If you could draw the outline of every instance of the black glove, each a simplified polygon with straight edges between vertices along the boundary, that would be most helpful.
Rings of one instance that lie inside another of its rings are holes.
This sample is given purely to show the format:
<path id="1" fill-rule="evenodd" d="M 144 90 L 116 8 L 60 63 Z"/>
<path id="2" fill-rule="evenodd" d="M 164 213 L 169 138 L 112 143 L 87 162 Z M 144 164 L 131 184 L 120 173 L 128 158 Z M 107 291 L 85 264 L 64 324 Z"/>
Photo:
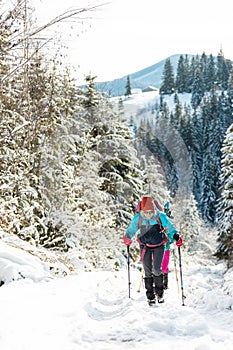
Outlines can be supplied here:
<path id="1" fill-rule="evenodd" d="M 176 241 L 178 241 L 180 237 L 181 236 L 177 233 L 176 232 L 173 236 L 173 239 Z"/>

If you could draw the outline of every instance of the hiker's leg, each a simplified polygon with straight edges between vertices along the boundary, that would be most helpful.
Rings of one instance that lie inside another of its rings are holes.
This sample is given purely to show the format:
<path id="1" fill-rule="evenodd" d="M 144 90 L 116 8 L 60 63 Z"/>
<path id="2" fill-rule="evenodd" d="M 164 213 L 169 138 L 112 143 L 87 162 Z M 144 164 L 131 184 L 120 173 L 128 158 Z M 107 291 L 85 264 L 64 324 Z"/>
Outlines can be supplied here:
<path id="1" fill-rule="evenodd" d="M 152 277 L 152 253 L 151 249 L 147 248 L 146 249 L 145 253 L 143 257 L 142 263 L 144 270 L 145 274 L 145 278 L 150 277 Z"/>
<path id="2" fill-rule="evenodd" d="M 170 256 L 170 250 L 166 250 L 164 253 L 163 257 L 162 266 L 162 272 L 164 273 L 168 273 L 169 270 L 168 269 L 169 262 Z"/>
<path id="3" fill-rule="evenodd" d="M 154 282 L 155 292 L 160 298 L 163 297 L 164 287 L 163 283 L 162 264 L 164 252 L 164 246 L 158 246 L 160 247 L 156 247 L 153 251 L 153 266 L 154 278 Z"/>
<path id="4" fill-rule="evenodd" d="M 153 267 L 153 273 L 156 277 L 157 276 L 161 274 L 162 274 L 162 264 L 164 253 L 164 249 L 165 249 L 164 245 L 163 245 L 155 248 L 153 248 Z"/>
<path id="5" fill-rule="evenodd" d="M 155 294 L 159 297 L 157 298 L 162 298 L 164 293 L 164 287 L 163 278 L 163 274 L 156 276 L 154 276 Z"/>
<path id="6" fill-rule="evenodd" d="M 153 277 L 145 277 L 144 279 L 145 283 L 146 295 L 148 300 L 153 300 L 155 299 L 155 295 L 153 285 Z"/>
<path id="7" fill-rule="evenodd" d="M 167 289 L 168 287 L 168 276 L 169 268 L 168 270 L 170 255 L 170 250 L 166 250 L 164 253 L 164 255 L 162 263 L 163 280 L 164 284 L 164 289 Z"/>
<path id="8" fill-rule="evenodd" d="M 145 274 L 144 280 L 145 282 L 145 286 L 147 299 L 152 300 L 154 299 L 155 295 L 154 296 L 153 284 L 152 265 L 152 255 L 151 250 L 147 248 L 142 262 Z"/>

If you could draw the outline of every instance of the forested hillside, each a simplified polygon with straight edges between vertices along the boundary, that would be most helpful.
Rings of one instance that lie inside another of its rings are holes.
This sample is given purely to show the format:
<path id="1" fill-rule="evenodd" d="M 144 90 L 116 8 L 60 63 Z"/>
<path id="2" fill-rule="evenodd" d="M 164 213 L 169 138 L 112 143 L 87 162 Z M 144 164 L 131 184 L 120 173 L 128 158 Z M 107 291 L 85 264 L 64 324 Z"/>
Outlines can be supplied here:
<path id="1" fill-rule="evenodd" d="M 181 55 L 179 60 L 176 75 L 169 58 L 165 62 L 162 84 L 160 90 L 160 103 L 151 103 L 147 110 L 139 113 L 153 114 L 152 118 L 147 116 L 141 119 L 141 124 L 137 129 L 137 134 L 144 139 L 147 146 L 157 159 L 162 162 L 170 193 L 174 197 L 179 196 L 179 166 L 177 170 L 177 159 L 183 159 L 186 165 L 182 165 L 186 174 L 181 181 L 188 181 L 187 187 L 190 187 L 197 203 L 198 212 L 204 221 L 221 226 L 221 236 L 225 236 L 224 244 L 219 249 L 226 255 L 226 246 L 232 239 L 232 168 L 232 126 L 233 121 L 232 110 L 232 96 L 233 87 L 232 83 L 233 75 L 232 62 L 224 58 L 221 51 L 215 61 L 212 55 L 206 57 L 204 53 L 189 60 L 188 56 Z M 166 102 L 167 95 L 173 98 L 173 105 L 171 110 Z M 227 147 L 222 145 L 226 139 Z M 189 157 L 184 153 L 188 152 Z"/>
<path id="2" fill-rule="evenodd" d="M 176 215 L 176 223 L 185 237 L 187 250 L 197 241 L 200 228 L 210 224 L 219 225 L 220 230 L 218 256 L 225 259 L 232 265 L 232 144 L 232 75 L 231 64 L 219 54 L 214 83 L 207 88 L 203 75 L 212 60 L 206 58 L 206 66 L 201 66 L 205 56 L 195 59 L 196 67 L 192 61 L 194 79 L 187 84 L 187 77 L 181 75 L 181 61 L 178 67 L 177 77 L 166 85 L 171 69 L 167 72 L 168 63 L 165 64 L 164 79 L 161 89 L 161 104 L 153 107 L 154 129 L 142 125 L 138 130 L 130 125 L 124 115 L 124 107 L 120 98 L 117 108 L 95 88 L 94 77 L 86 76 L 86 89 L 80 90 L 70 72 L 63 64 L 60 55 L 50 61 L 38 38 L 30 35 L 30 11 L 25 12 L 25 2 L 18 2 L 15 8 L 0 17 L 0 77 L 1 81 L 0 102 L 1 116 L 0 131 L 0 152 L 1 156 L 0 171 L 0 238 L 15 235 L 33 245 L 64 252 L 78 247 L 81 256 L 85 255 L 92 265 L 101 267 L 108 260 L 113 262 L 114 268 L 118 269 L 117 251 L 123 251 L 121 237 L 135 210 L 135 205 L 142 194 L 149 192 L 162 203 L 171 199 Z M 190 176 L 185 184 L 180 182 L 179 169 L 173 167 L 177 154 L 181 161 L 183 152 L 186 160 L 191 156 L 191 161 L 185 161 L 179 168 Z M 170 112 L 163 100 L 163 94 L 174 94 L 176 101 L 175 112 Z M 180 106 L 178 94 L 187 92 L 192 93 L 191 106 Z M 175 138 L 168 132 L 172 126 L 180 136 Z M 216 219 L 216 203 L 219 203 L 219 224 Z M 180 147 L 180 138 L 185 146 Z M 189 242 L 188 237 L 196 238 Z M 171 149 L 178 151 L 171 154 Z M 182 79 L 186 82 L 183 88 Z M 189 80 L 191 69 L 189 64 Z"/>

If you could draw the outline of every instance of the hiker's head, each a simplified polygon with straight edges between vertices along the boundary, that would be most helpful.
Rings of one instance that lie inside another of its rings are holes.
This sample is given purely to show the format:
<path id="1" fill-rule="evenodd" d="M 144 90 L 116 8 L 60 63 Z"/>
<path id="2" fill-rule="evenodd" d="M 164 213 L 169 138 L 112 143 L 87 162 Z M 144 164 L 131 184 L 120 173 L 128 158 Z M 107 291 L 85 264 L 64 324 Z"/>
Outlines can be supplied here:
<path id="1" fill-rule="evenodd" d="M 155 206 L 154 201 L 151 196 L 143 196 L 142 198 L 141 205 L 141 209 L 144 215 L 149 216 L 153 215 L 155 212 Z"/>

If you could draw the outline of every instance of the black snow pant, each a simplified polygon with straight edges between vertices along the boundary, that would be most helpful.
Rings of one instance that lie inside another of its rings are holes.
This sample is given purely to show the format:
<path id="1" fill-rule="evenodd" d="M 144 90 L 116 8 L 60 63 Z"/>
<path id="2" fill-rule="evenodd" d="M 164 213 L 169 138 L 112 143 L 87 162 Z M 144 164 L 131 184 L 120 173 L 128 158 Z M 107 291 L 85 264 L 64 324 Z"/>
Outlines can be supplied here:
<path id="1" fill-rule="evenodd" d="M 162 269 L 161 267 L 165 248 L 163 244 L 162 246 L 155 247 L 153 248 L 147 247 L 146 250 L 144 257 L 142 262 L 145 274 L 145 279 L 144 277 L 146 293 L 148 299 L 152 300 L 155 298 L 155 294 L 160 297 L 164 296 L 163 295 L 164 288 L 163 279 Z M 141 252 L 144 246 L 140 246 Z"/>

